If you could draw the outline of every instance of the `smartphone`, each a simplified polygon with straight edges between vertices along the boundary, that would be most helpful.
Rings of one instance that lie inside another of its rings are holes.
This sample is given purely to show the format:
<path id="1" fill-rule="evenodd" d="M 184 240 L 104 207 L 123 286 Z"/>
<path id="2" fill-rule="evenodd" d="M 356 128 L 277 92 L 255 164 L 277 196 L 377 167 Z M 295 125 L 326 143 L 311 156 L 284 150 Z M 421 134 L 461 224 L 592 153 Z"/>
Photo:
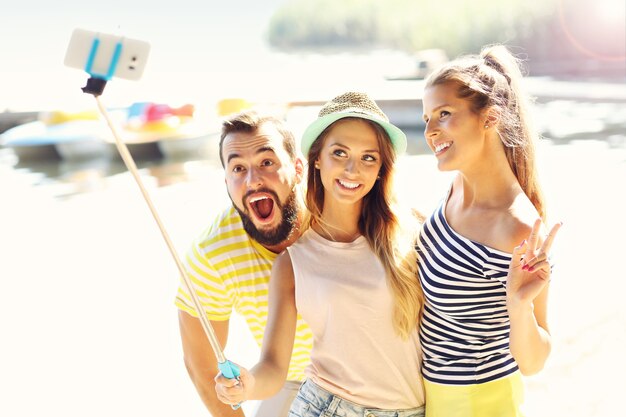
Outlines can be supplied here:
<path id="1" fill-rule="evenodd" d="M 84 70 L 93 77 L 108 80 L 115 77 L 131 80 L 139 80 L 143 73 L 148 57 L 150 49 L 150 44 L 144 41 L 81 29 L 75 29 L 72 34 L 64 60 L 64 64 L 70 67 Z"/>

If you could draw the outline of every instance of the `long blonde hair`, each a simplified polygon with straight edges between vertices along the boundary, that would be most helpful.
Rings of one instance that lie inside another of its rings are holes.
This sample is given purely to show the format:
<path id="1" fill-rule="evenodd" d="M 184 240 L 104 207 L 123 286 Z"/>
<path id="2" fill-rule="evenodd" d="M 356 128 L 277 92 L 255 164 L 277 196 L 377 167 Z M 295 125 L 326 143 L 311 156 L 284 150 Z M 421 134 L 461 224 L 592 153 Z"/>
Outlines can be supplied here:
<path id="1" fill-rule="evenodd" d="M 368 243 L 383 265 L 387 273 L 387 280 L 395 300 L 393 316 L 393 324 L 396 331 L 400 336 L 406 339 L 417 326 L 424 300 L 423 293 L 418 279 L 417 256 L 415 249 L 418 227 L 415 217 L 401 211 L 397 204 L 393 188 L 396 155 L 386 132 L 379 124 L 361 118 L 344 118 L 332 124 L 323 131 L 311 146 L 308 155 L 308 171 L 306 203 L 309 212 L 306 227 L 314 223 L 323 227 L 322 211 L 324 204 L 324 191 L 319 170 L 315 168 L 315 162 L 319 156 L 326 138 L 332 127 L 343 120 L 359 120 L 369 125 L 375 130 L 379 145 L 382 165 L 379 173 L 380 177 L 368 194 L 364 197 L 358 224 L 359 231 L 366 239 Z"/>
<path id="2" fill-rule="evenodd" d="M 463 57 L 443 66 L 428 77 L 425 88 L 446 83 L 453 83 L 458 86 L 457 97 L 470 101 L 473 112 L 477 114 L 487 108 L 493 108 L 499 116 L 497 131 L 503 144 L 509 165 L 523 190 L 543 220 L 546 216 L 545 202 L 538 180 L 535 159 L 535 142 L 539 137 L 533 126 L 528 109 L 529 102 L 520 85 L 522 78 L 520 63 L 504 45 L 491 45 L 483 48 L 480 54 Z"/>

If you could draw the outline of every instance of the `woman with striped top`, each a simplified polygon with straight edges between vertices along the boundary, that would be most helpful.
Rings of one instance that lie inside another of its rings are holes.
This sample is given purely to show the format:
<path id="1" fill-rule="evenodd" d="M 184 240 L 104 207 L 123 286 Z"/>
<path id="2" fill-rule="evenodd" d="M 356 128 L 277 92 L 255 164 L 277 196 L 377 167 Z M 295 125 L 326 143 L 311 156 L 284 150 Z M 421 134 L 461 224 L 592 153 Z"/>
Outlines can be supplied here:
<path id="1" fill-rule="evenodd" d="M 418 229 L 401 220 L 393 199 L 392 186 L 396 156 L 406 148 L 406 137 L 398 128 L 392 125 L 374 101 L 364 94 L 349 92 L 336 97 L 323 107 L 318 118 L 304 132 L 301 149 L 308 156 L 308 172 L 306 204 L 310 213 L 309 228 L 275 261 L 270 282 L 269 316 L 260 362 L 249 371 L 242 369 L 240 383 L 217 376 L 216 390 L 221 401 L 231 404 L 247 399 L 261 399 L 273 394 L 285 378 L 294 337 L 296 311 L 309 325 L 313 334 L 312 362 L 305 371 L 306 378 L 290 409 L 290 417 L 424 417 L 424 398 L 420 368 L 421 362 L 418 338 L 418 320 L 422 297 L 417 274 L 417 257 L 414 246 Z"/>
<path id="2" fill-rule="evenodd" d="M 541 370 L 550 352 L 551 343 L 547 319 L 548 285 L 551 269 L 546 256 L 561 224 L 555 225 L 545 239 L 541 239 L 545 209 L 535 169 L 534 142 L 537 136 L 530 125 L 526 101 L 519 86 L 522 77 L 518 62 L 503 45 L 483 48 L 481 55 L 462 58 L 446 65 L 427 78 L 423 102 L 426 140 L 437 158 L 439 169 L 459 171 L 442 203 L 425 223 L 418 240 L 419 274 L 426 301 L 420 328 L 427 410 L 428 417 L 488 417 L 519 416 L 523 397 L 523 387 L 520 374 L 529 375 Z"/>

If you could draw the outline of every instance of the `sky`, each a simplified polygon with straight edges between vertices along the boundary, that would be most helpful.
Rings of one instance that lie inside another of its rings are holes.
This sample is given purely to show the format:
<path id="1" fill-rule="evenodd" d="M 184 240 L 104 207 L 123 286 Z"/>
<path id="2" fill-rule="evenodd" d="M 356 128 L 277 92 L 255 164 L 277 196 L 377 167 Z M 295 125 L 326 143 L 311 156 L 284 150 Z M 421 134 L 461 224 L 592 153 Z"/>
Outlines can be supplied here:
<path id="1" fill-rule="evenodd" d="M 22 0 L 12 2 L 11 7 L 3 7 L 0 28 L 0 110 L 48 110 L 66 107 L 82 107 L 87 99 L 80 90 L 87 78 L 84 72 L 63 66 L 64 57 L 73 29 L 80 28 L 143 40 L 151 43 L 151 53 L 141 82 L 118 80 L 106 87 L 106 99 L 112 102 L 127 101 L 129 96 L 141 99 L 191 101 L 216 86 L 223 86 L 220 78 L 237 74 L 245 75 L 264 70 L 255 65 L 255 58 L 267 52 L 263 37 L 270 15 L 284 0 L 232 0 L 227 2 L 214 0 L 180 0 L 165 2 L 138 0 L 127 1 L 113 0 L 105 2 L 64 0 L 57 2 Z"/>

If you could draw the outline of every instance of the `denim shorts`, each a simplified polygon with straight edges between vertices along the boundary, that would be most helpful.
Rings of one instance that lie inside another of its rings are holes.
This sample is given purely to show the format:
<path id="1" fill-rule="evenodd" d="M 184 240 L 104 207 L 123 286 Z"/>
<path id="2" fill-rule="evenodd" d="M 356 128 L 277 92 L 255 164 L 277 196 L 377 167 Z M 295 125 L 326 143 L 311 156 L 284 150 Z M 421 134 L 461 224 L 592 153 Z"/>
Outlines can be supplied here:
<path id="1" fill-rule="evenodd" d="M 302 385 L 294 401 L 289 412 L 289 417 L 400 417 L 425 417 L 425 406 L 416 408 L 403 410 L 386 410 L 374 408 L 369 408 L 346 400 L 323 389 L 308 379 Z"/>

